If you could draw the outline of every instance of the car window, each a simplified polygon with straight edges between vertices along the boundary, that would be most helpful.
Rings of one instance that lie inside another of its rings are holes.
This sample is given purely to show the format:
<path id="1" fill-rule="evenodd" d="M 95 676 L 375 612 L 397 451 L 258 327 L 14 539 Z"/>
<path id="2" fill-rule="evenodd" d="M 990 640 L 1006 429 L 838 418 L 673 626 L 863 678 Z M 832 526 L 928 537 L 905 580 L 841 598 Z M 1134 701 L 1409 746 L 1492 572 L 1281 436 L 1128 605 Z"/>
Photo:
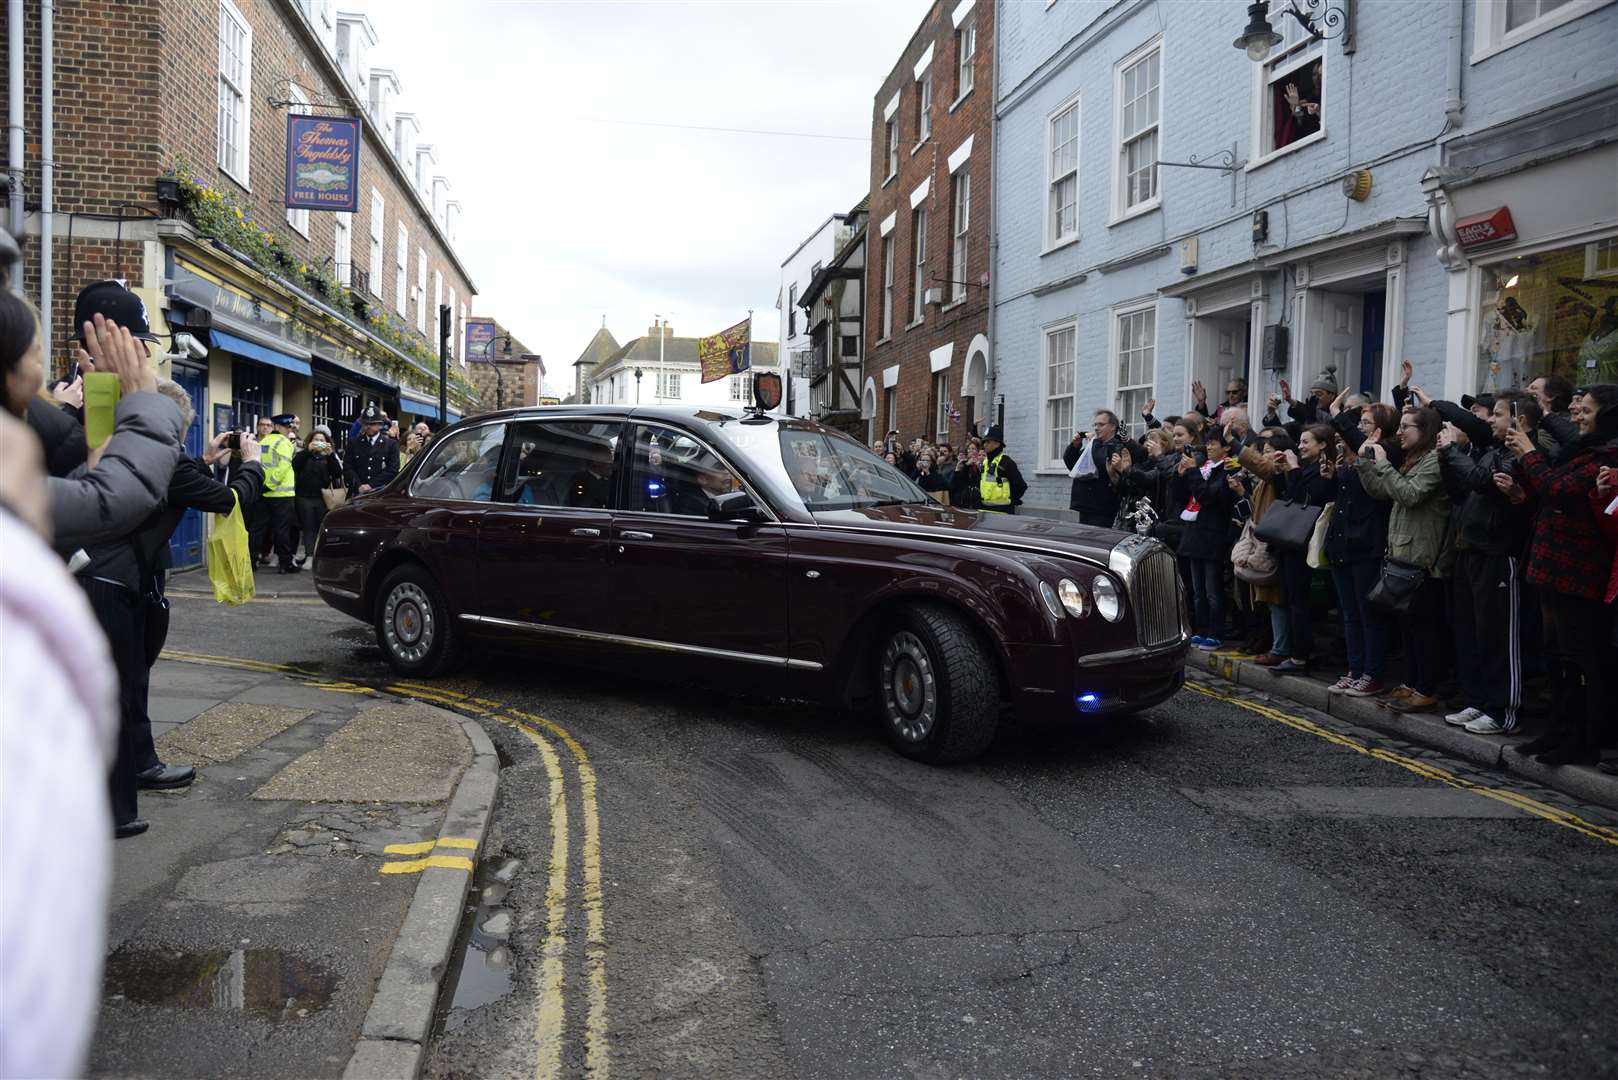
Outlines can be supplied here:
<path id="1" fill-rule="evenodd" d="M 616 422 L 558 421 L 515 423 L 501 475 L 499 500 L 524 505 L 597 509 L 612 508 L 615 454 L 622 426 Z"/>
<path id="2" fill-rule="evenodd" d="M 691 436 L 671 429 L 639 426 L 636 430 L 626 510 L 706 517 L 711 499 L 715 496 L 743 489 L 740 479 L 715 453 Z"/>
<path id="3" fill-rule="evenodd" d="M 495 423 L 456 431 L 434 444 L 430 452 L 431 456 L 415 476 L 410 490 L 415 496 L 466 501 L 491 501 L 506 428 L 504 424 Z"/>
<path id="4" fill-rule="evenodd" d="M 782 459 L 794 486 L 810 513 L 875 506 L 929 502 L 929 496 L 898 469 L 846 436 L 822 431 L 784 430 L 780 433 Z"/>

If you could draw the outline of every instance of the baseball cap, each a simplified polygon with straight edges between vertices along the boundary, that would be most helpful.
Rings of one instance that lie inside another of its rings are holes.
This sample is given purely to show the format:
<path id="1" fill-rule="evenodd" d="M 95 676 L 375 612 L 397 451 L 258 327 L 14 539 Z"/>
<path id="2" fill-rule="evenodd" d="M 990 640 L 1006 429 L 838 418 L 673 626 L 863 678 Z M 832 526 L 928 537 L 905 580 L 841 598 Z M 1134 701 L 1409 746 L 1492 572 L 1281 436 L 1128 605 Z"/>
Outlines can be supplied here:
<path id="1" fill-rule="evenodd" d="M 152 342 L 158 341 L 157 336 L 152 333 L 144 304 L 140 297 L 117 280 L 102 280 L 81 288 L 75 301 L 74 316 L 75 337 L 82 338 L 82 326 L 97 314 L 127 330 L 135 337 Z"/>

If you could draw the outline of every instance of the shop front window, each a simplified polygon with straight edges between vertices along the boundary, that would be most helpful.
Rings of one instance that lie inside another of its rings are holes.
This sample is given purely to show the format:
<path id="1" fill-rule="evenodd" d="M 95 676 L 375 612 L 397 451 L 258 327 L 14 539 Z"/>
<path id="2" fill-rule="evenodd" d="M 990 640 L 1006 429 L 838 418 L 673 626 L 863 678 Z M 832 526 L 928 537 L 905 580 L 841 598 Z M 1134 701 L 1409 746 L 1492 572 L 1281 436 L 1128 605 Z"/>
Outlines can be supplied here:
<path id="1" fill-rule="evenodd" d="M 1475 389 L 1485 393 L 1524 388 L 1538 376 L 1560 374 L 1577 386 L 1600 382 L 1618 382 L 1618 278 L 1602 270 L 1617 238 L 1608 237 L 1543 253 L 1515 257 L 1482 268 Z"/>
<path id="2" fill-rule="evenodd" d="M 259 419 L 268 419 L 273 413 L 273 402 L 275 382 L 275 370 L 263 365 L 246 361 L 236 360 L 232 366 L 232 405 L 234 412 L 234 420 L 237 430 L 254 430 Z"/>

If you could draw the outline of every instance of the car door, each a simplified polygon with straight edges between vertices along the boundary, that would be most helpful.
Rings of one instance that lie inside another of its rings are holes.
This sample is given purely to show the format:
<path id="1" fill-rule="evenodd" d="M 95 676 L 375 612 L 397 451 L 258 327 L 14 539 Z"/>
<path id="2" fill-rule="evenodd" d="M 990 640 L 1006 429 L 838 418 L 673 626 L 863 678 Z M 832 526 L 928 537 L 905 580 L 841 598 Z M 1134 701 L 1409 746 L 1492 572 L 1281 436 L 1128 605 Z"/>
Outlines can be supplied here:
<path id="1" fill-rule="evenodd" d="M 477 539 L 483 514 L 492 504 L 495 480 L 506 431 L 504 423 L 494 422 L 463 427 L 439 439 L 427 450 L 427 458 L 411 478 L 407 498 L 400 493 L 371 497 L 368 503 L 395 525 L 397 543 L 422 559 L 436 578 L 452 610 L 459 614 L 477 611 Z"/>
<path id="2" fill-rule="evenodd" d="M 708 508 L 713 495 L 746 489 L 740 478 L 708 444 L 689 431 L 641 422 L 623 456 L 627 473 L 623 504 L 614 518 L 614 567 L 616 632 L 705 666 L 757 673 L 780 672 L 786 667 L 788 634 L 788 548 L 785 530 L 773 519 L 763 523 L 709 521 Z"/>
<path id="3" fill-rule="evenodd" d="M 622 425 L 619 421 L 556 419 L 510 423 L 495 492 L 495 503 L 485 516 L 479 539 L 479 613 L 485 628 L 574 639 L 608 631 L 615 589 L 610 570 L 613 495 L 617 481 L 615 456 Z"/>

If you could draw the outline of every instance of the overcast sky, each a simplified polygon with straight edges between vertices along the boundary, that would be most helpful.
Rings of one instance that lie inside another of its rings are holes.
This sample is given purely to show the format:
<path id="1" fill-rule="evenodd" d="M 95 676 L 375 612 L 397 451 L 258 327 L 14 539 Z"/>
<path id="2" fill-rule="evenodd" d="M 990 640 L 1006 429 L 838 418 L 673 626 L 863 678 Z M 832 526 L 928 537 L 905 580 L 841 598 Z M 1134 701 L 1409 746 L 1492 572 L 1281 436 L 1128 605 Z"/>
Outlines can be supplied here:
<path id="1" fill-rule="evenodd" d="M 396 70 L 404 87 L 400 110 L 416 113 L 463 210 L 456 246 L 479 291 L 474 312 L 496 317 L 546 362 L 551 392 L 567 393 L 574 361 L 603 320 L 621 343 L 645 332 L 658 312 L 683 336 L 716 332 L 753 312 L 756 339 L 777 340 L 779 265 L 831 213 L 851 208 L 868 189 L 870 121 L 875 93 L 929 7 L 925 0 L 868 0 L 864 2 L 538 2 L 519 0 L 371 0 L 362 4 L 380 37 L 371 63 Z M 850 136 L 859 141 L 779 137 L 608 124 L 601 121 L 638 121 Z"/>

